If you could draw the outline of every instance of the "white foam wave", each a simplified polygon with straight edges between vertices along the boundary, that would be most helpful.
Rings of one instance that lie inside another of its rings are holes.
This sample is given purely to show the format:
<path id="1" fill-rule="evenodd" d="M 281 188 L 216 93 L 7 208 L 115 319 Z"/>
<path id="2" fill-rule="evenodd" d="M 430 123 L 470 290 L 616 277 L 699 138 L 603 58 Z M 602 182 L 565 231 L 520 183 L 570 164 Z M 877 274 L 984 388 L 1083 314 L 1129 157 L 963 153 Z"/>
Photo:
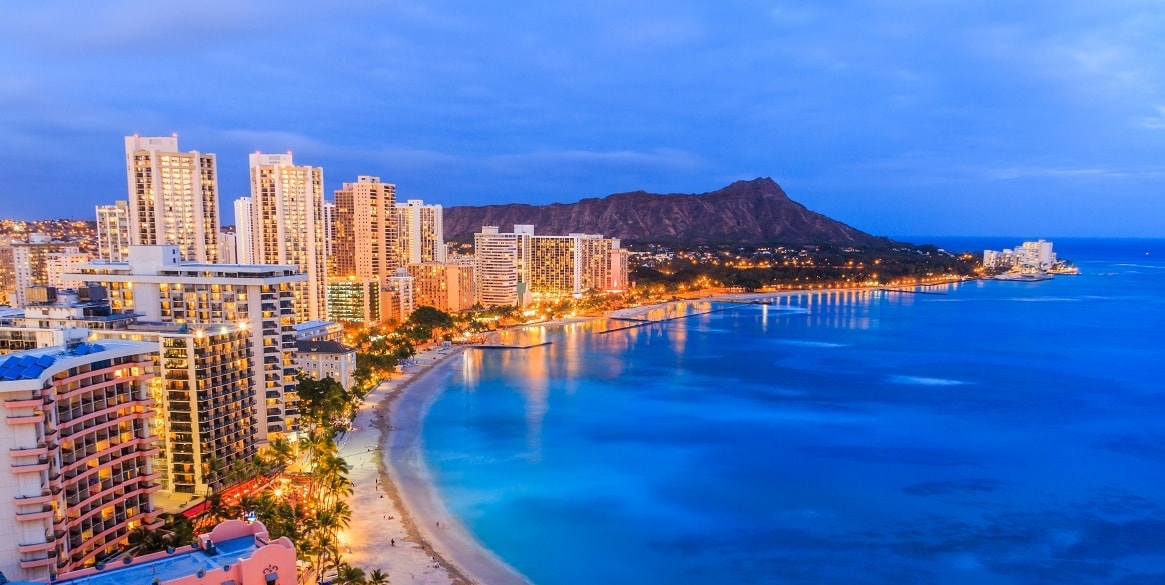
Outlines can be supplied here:
<path id="1" fill-rule="evenodd" d="M 941 378 L 903 375 L 890 376 L 890 382 L 894 383 L 912 385 L 941 386 L 952 386 L 969 384 L 965 381 Z"/>
<path id="2" fill-rule="evenodd" d="M 1113 266 L 1126 267 L 1138 268 L 1157 269 L 1165 269 L 1165 265 L 1146 265 L 1142 264 L 1122 263 L 1118 263 Z"/>

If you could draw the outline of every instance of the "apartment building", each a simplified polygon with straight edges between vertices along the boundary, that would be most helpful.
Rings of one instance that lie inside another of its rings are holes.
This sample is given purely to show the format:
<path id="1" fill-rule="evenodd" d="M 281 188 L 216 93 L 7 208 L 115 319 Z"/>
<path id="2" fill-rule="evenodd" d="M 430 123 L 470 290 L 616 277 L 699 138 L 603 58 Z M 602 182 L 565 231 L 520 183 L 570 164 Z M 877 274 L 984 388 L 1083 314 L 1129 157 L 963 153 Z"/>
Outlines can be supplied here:
<path id="1" fill-rule="evenodd" d="M 120 200 L 111 205 L 96 206 L 97 235 L 98 249 L 97 259 L 117 262 L 127 260 L 128 247 L 131 243 L 129 201 Z"/>
<path id="2" fill-rule="evenodd" d="M 416 306 L 431 306 L 446 312 L 458 312 L 470 309 L 475 302 L 474 266 L 470 264 L 446 264 L 431 262 L 433 263 L 409 264 L 406 269 L 414 281 L 413 286 Z"/>
<path id="3" fill-rule="evenodd" d="M 219 228 L 217 173 L 215 155 L 196 152 L 179 152 L 177 135 L 169 137 L 143 137 L 136 135 L 125 137 L 125 148 L 128 195 L 130 245 L 177 245 L 183 260 L 212 264 L 218 259 L 217 240 Z"/>

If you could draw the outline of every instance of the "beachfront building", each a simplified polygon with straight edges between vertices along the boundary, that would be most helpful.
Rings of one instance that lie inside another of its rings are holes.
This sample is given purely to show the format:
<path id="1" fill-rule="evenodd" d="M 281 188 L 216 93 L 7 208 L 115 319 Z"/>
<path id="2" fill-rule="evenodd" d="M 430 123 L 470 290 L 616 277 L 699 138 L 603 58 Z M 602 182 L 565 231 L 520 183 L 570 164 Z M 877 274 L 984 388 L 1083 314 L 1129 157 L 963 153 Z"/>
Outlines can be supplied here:
<path id="1" fill-rule="evenodd" d="M 519 305 L 537 299 L 553 300 L 566 297 L 578 297 L 587 292 L 620 290 L 626 287 L 626 254 L 621 252 L 619 239 L 604 238 L 600 235 L 576 233 L 563 236 L 534 236 L 534 225 L 515 225 L 513 234 L 499 233 L 497 226 L 483 227 L 481 233 L 475 234 L 475 276 L 478 302 L 486 306 Z"/>
<path id="2" fill-rule="evenodd" d="M 339 382 L 346 391 L 354 385 L 354 376 L 356 364 L 356 350 L 335 341 L 326 340 L 322 341 L 297 341 L 294 356 L 295 366 L 313 379 L 318 380 L 328 377 Z"/>
<path id="3" fill-rule="evenodd" d="M 228 265 L 183 263 L 174 246 L 130 246 L 130 261 L 121 263 L 95 262 L 79 266 L 78 278 L 107 288 L 113 314 L 132 313 L 140 316 L 139 321 L 185 325 L 192 329 L 237 325 L 249 331 L 251 348 L 256 348 L 249 374 L 256 403 L 257 439 L 261 444 L 272 436 L 296 432 L 298 423 L 298 398 L 295 392 L 295 370 L 291 359 L 295 338 L 292 326 L 295 321 L 293 285 L 305 282 L 307 278 L 293 265 Z"/>
<path id="4" fill-rule="evenodd" d="M 97 236 L 98 249 L 97 258 L 109 261 L 124 261 L 128 254 L 128 247 L 131 243 L 130 230 L 129 201 L 120 200 L 111 205 L 96 206 Z"/>
<path id="5" fill-rule="evenodd" d="M 414 278 L 415 301 L 416 306 L 430 306 L 446 312 L 458 312 L 470 309 L 475 302 L 474 279 L 474 268 L 472 264 L 446 264 L 432 262 L 407 265 L 407 272 Z"/>
<path id="6" fill-rule="evenodd" d="M 199 325 L 136 322 L 118 330 L 94 331 L 92 337 L 99 339 L 120 339 L 151 343 L 157 350 L 151 369 L 156 375 L 148 387 L 155 404 L 150 422 L 155 434 L 161 439 L 152 467 L 160 473 L 159 482 L 167 494 L 191 496 L 221 490 L 227 482 L 226 474 L 212 469 L 212 460 L 226 470 L 251 459 L 257 452 L 256 396 L 252 389 L 255 353 L 249 328 L 237 324 Z M 279 415 L 278 406 L 268 408 L 268 414 Z M 189 499 L 167 498 L 167 502 Z"/>
<path id="7" fill-rule="evenodd" d="M 395 211 L 395 185 L 381 181 L 379 177 L 360 175 L 354 183 L 346 182 L 335 194 L 335 210 L 334 275 L 341 278 L 352 277 L 365 280 L 380 279 L 392 275 L 400 265 L 396 252 L 397 226 Z"/>
<path id="8" fill-rule="evenodd" d="M 486 226 L 474 236 L 475 282 L 476 297 L 478 302 L 485 307 L 501 306 L 515 306 L 523 304 L 525 290 L 520 278 L 520 273 L 524 267 L 523 257 L 525 237 L 523 232 L 518 231 L 521 226 L 515 226 L 514 233 L 500 233 L 498 226 Z"/>
<path id="9" fill-rule="evenodd" d="M 125 546 L 129 533 L 141 526 L 160 528 L 152 502 L 153 493 L 161 488 L 150 460 L 158 452 L 150 423 L 154 406 L 147 385 L 156 348 L 153 344 L 121 341 L 84 342 L 86 330 L 76 328 L 63 346 L 19 352 L 0 358 L 0 399 L 6 412 L 0 442 L 0 484 L 0 571 L 9 578 L 47 580 L 50 576 L 90 566 Z"/>
<path id="10" fill-rule="evenodd" d="M 443 207 L 438 204 L 425 204 L 422 200 L 410 199 L 403 203 L 396 203 L 394 211 L 396 228 L 395 255 L 398 261 L 398 267 L 422 263 L 444 263 L 446 259 L 446 248 L 443 232 Z"/>
<path id="11" fill-rule="evenodd" d="M 326 319 L 326 297 L 327 269 L 323 214 L 323 172 L 321 168 L 295 165 L 291 154 L 257 154 L 250 155 L 251 186 L 251 247 L 252 261 L 258 264 L 293 265 L 307 278 L 292 284 L 295 300 L 295 317 L 297 321 Z"/>
<path id="12" fill-rule="evenodd" d="M 121 559 L 99 568 L 95 567 L 59 574 L 54 585 L 105 585 L 117 583 L 127 585 L 297 585 L 296 552 L 293 544 L 286 536 L 272 540 L 264 525 L 258 521 L 227 520 L 217 525 L 208 533 L 200 535 L 192 546 L 183 546 L 171 551 L 163 551 Z"/>
<path id="13" fill-rule="evenodd" d="M 143 137 L 135 135 L 124 138 L 128 192 L 130 245 L 177 245 L 182 259 L 202 263 L 217 262 L 217 241 L 219 226 L 217 174 L 215 155 L 196 152 L 179 152 L 177 135 L 169 137 Z"/>
<path id="14" fill-rule="evenodd" d="M 1013 249 L 1004 249 L 1002 251 L 984 250 L 983 265 L 990 269 L 998 269 L 1029 273 L 1046 272 L 1055 267 L 1057 263 L 1057 258 L 1053 248 L 1053 242 L 1042 240 L 1023 242 L 1020 246 Z"/>

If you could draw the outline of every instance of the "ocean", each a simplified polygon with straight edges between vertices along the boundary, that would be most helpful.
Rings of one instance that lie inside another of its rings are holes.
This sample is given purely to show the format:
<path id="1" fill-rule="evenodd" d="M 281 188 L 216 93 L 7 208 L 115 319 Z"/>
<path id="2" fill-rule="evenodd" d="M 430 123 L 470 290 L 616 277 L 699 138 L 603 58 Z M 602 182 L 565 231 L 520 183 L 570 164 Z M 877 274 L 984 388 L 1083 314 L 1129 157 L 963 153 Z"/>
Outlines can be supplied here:
<path id="1" fill-rule="evenodd" d="M 527 336 L 553 344 L 525 350 L 472 350 L 424 420 L 424 456 L 443 502 L 488 548 L 539 585 L 747 583 L 1138 584 L 1165 581 L 1165 240 L 1055 240 L 1058 255 L 1075 260 L 1083 273 L 1035 283 L 978 281 L 927 290 L 932 294 L 879 293 L 799 294 L 768 305 L 697 303 L 670 308 L 690 316 L 656 324 L 602 333 L 629 323 L 608 321 L 529 330 Z M 938 245 L 957 251 L 1019 244 L 933 238 Z"/>

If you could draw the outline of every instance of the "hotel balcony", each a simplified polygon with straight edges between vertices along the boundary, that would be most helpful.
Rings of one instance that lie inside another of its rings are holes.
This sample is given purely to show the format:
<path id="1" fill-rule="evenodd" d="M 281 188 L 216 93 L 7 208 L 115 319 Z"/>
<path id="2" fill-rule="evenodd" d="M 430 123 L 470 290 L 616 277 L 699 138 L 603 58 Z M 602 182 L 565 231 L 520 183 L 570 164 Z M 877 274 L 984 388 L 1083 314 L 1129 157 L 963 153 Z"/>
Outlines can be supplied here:
<path id="1" fill-rule="evenodd" d="M 4 403 L 5 407 L 10 409 L 23 408 L 38 408 L 44 404 L 43 399 L 39 396 L 33 396 L 35 397 L 24 399 L 13 399 L 5 400 Z"/>
<path id="2" fill-rule="evenodd" d="M 53 507 L 45 503 L 39 510 L 24 512 L 16 512 L 16 519 L 18 522 L 33 521 L 41 521 L 52 518 L 53 514 Z"/>
<path id="3" fill-rule="evenodd" d="M 29 554 L 43 552 L 55 549 L 55 539 L 49 538 L 47 542 L 42 543 L 24 544 L 18 544 L 18 552 L 22 554 Z"/>
<path id="4" fill-rule="evenodd" d="M 10 449 L 10 457 L 21 457 L 30 456 L 47 457 L 48 451 L 48 445 L 44 443 L 40 443 L 35 447 L 15 447 Z"/>
<path id="5" fill-rule="evenodd" d="M 17 425 L 36 424 L 44 421 L 44 416 L 43 412 L 38 412 L 31 415 L 7 416 L 7 423 L 10 425 Z M 48 434 L 46 431 L 46 437 Z"/>
<path id="6" fill-rule="evenodd" d="M 47 457 L 36 460 L 36 462 L 23 464 L 11 464 L 13 474 L 37 473 L 48 470 L 49 464 Z"/>
<path id="7" fill-rule="evenodd" d="M 55 555 L 49 556 L 48 557 L 46 552 L 46 557 L 30 560 L 20 560 L 20 567 L 23 569 L 30 569 L 49 566 L 56 562 Z"/>
<path id="8" fill-rule="evenodd" d="M 41 505 L 50 503 L 53 498 L 51 491 L 46 489 L 42 491 L 40 496 L 17 496 L 13 498 L 13 502 L 16 506 L 33 505 Z"/>

